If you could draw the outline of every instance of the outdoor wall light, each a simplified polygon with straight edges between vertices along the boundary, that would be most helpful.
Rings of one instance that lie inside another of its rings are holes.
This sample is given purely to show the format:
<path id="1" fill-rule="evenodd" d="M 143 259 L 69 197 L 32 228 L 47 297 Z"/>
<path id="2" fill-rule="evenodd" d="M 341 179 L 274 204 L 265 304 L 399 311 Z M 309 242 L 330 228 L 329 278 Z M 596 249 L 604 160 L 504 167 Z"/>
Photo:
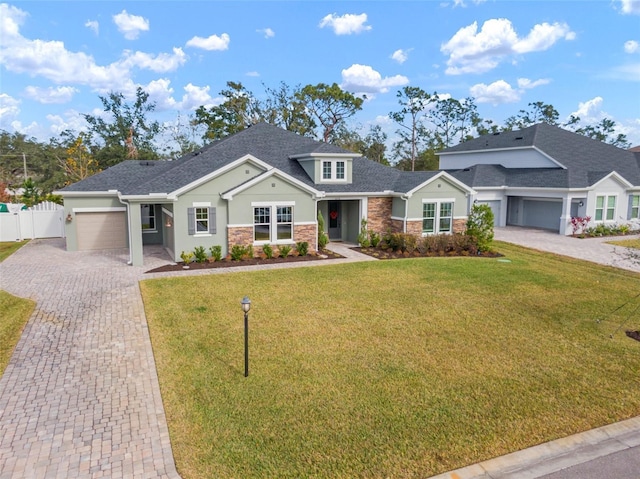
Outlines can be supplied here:
<path id="1" fill-rule="evenodd" d="M 251 301 L 246 295 L 241 302 L 242 309 L 244 313 L 244 339 L 245 361 L 245 371 L 244 375 L 246 378 L 249 374 L 249 367 L 248 344 L 248 314 L 250 310 L 251 306 Z"/>
<path id="2" fill-rule="evenodd" d="M 72 222 L 73 218 L 71 214 L 72 213 L 69 213 L 66 218 L 67 223 L 68 222 Z"/>
<path id="3" fill-rule="evenodd" d="M 579 201 L 579 204 L 578 202 L 579 207 L 583 207 L 584 205 L 583 201 Z"/>

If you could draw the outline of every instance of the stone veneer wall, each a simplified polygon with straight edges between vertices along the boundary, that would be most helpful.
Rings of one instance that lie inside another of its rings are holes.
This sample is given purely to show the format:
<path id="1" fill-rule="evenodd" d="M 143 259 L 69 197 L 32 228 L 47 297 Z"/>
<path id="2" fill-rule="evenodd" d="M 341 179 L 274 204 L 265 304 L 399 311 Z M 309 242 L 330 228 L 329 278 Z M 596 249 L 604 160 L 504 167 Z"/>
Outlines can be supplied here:
<path id="1" fill-rule="evenodd" d="M 253 244 L 253 227 L 228 227 L 228 252 L 230 253 L 233 246 L 236 245 L 248 246 Z M 317 225 L 294 225 L 294 242 L 306 241 L 309 245 L 309 252 L 315 252 L 317 249 Z M 262 246 L 254 246 L 254 253 L 258 254 L 262 253 Z M 275 245 L 273 250 L 277 251 L 277 247 Z"/>
<path id="2" fill-rule="evenodd" d="M 391 222 L 391 231 L 395 233 L 403 232 L 403 222 L 402 220 L 392 219 Z"/>
<path id="3" fill-rule="evenodd" d="M 453 222 L 453 232 L 456 233 L 464 233 L 466 230 L 466 224 L 467 220 L 465 217 L 464 219 L 460 218 L 461 219 L 454 219 Z"/>
<path id="4" fill-rule="evenodd" d="M 370 197 L 367 202 L 367 228 L 380 234 L 386 233 L 387 229 L 394 229 L 392 219 L 391 221 L 392 211 L 392 203 L 393 199 L 389 197 Z"/>
<path id="5" fill-rule="evenodd" d="M 422 221 L 408 221 L 407 224 L 407 233 L 418 237 L 422 236 Z"/>

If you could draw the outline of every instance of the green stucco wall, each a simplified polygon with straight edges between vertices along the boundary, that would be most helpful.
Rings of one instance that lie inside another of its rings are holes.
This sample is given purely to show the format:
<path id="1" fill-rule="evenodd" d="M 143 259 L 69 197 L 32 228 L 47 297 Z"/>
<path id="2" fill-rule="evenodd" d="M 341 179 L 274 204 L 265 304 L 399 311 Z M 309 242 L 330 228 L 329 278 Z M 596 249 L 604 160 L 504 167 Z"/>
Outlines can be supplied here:
<path id="1" fill-rule="evenodd" d="M 117 196 L 105 196 L 103 197 L 97 196 L 85 197 L 64 197 L 64 204 L 65 230 L 67 249 L 69 251 L 78 251 L 78 246 L 77 239 L 78 237 L 76 228 L 77 224 L 73 210 L 75 208 L 121 208 L 126 206 L 118 200 Z M 71 213 L 72 221 L 66 221 L 66 217 Z"/>
<path id="2" fill-rule="evenodd" d="M 423 200 L 455 199 L 453 217 L 462 217 L 468 215 L 468 208 L 466 192 L 456 185 L 445 179 L 440 178 L 429 183 L 422 188 L 413 193 L 408 202 L 408 218 L 422 218 L 423 212 Z"/>

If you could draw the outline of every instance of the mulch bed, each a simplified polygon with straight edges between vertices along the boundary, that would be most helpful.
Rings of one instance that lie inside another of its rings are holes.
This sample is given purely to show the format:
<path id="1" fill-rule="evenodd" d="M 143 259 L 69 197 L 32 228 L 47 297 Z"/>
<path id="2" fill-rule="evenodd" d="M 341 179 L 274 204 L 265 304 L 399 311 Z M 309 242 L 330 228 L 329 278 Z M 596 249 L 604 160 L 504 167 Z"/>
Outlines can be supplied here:
<path id="1" fill-rule="evenodd" d="M 423 254 L 416 250 L 411 253 L 398 251 L 394 251 L 390 249 L 372 248 L 374 247 L 364 248 L 359 247 L 351 249 L 382 260 L 391 259 L 430 257 L 486 257 L 493 258 L 502 257 L 502 254 L 495 252 L 482 252 L 474 255 L 456 252 L 455 251 L 447 252 L 442 251 L 435 253 L 432 252 Z"/>
<path id="2" fill-rule="evenodd" d="M 285 258 L 279 257 L 275 257 L 271 259 L 261 258 L 244 259 L 239 261 L 234 261 L 229 258 L 225 258 L 220 261 L 198 263 L 194 262 L 190 263 L 188 269 L 183 268 L 183 263 L 165 265 L 145 272 L 148 273 L 171 272 L 183 271 L 202 270 L 226 268 L 231 268 L 243 266 L 264 265 L 301 262 L 320 261 L 343 258 L 344 257 L 329 250 L 324 250 L 316 254 L 311 254 L 304 256 L 298 256 L 290 255 Z"/>

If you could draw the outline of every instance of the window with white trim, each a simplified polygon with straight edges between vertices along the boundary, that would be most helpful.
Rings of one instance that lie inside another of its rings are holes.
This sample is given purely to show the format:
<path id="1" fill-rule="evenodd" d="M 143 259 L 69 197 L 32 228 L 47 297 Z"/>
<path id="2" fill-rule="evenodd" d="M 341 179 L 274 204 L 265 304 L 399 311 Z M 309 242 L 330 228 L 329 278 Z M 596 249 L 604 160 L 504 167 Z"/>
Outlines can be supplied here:
<path id="1" fill-rule="evenodd" d="M 151 204 L 141 204 L 141 216 L 142 232 L 153 232 L 157 231 L 156 226 L 155 207 Z"/>
<path id="2" fill-rule="evenodd" d="M 614 221 L 615 217 L 616 200 L 616 196 L 601 196 L 596 196 L 595 221 Z"/>
<path id="3" fill-rule="evenodd" d="M 640 195 L 632 195 L 631 200 L 630 219 L 640 219 Z"/>
<path id="4" fill-rule="evenodd" d="M 323 160 L 322 163 L 322 177 L 323 181 L 346 181 L 346 162 L 342 160 Z"/>
<path id="5" fill-rule="evenodd" d="M 187 208 L 188 220 L 188 235 L 199 235 L 203 236 L 212 234 L 216 234 L 216 207 L 204 206 L 194 204 L 194 206 Z"/>
<path id="6" fill-rule="evenodd" d="M 285 206 L 274 205 L 270 206 L 254 206 L 253 210 L 254 214 L 254 242 L 259 243 L 290 243 L 293 239 L 293 206 Z"/>
<path id="7" fill-rule="evenodd" d="M 436 234 L 451 233 L 453 230 L 453 201 L 446 201 L 440 202 L 436 201 L 430 202 L 423 202 L 423 219 L 422 230 L 423 234 Z"/>

